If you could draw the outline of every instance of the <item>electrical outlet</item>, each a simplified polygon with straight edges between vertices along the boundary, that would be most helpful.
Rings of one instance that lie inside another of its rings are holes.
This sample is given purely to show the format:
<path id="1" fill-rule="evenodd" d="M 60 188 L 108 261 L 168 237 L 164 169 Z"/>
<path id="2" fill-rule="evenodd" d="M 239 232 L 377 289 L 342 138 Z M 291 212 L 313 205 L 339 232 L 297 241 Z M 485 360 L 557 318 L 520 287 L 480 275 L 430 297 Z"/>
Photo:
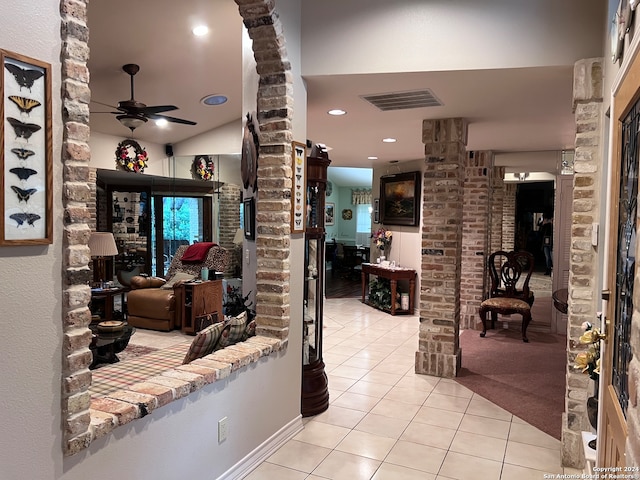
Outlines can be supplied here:
<path id="1" fill-rule="evenodd" d="M 218 442 L 220 443 L 226 440 L 228 435 L 228 419 L 229 418 L 225 417 L 218 421 Z"/>

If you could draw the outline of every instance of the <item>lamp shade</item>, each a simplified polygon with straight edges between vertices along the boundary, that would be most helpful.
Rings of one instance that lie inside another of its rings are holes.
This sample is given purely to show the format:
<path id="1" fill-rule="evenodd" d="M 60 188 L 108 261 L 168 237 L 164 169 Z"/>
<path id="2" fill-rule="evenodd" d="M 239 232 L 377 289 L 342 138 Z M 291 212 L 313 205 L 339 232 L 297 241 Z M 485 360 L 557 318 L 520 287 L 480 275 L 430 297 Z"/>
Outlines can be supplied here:
<path id="1" fill-rule="evenodd" d="M 99 257 L 114 256 L 119 253 L 114 238 L 113 233 L 109 232 L 92 232 L 88 243 L 92 257 Z"/>

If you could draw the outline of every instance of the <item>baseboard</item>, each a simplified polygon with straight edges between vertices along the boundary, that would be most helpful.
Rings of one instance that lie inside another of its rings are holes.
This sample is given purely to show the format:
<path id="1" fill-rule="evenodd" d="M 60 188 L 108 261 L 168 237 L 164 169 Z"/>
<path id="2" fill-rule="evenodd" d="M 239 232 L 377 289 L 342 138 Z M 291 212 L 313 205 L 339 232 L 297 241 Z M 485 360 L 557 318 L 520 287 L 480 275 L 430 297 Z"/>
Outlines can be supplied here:
<path id="1" fill-rule="evenodd" d="M 234 480 L 243 478 L 256 468 L 267 458 L 281 446 L 303 429 L 302 417 L 298 416 L 286 425 L 237 463 L 219 477 L 218 480 Z"/>

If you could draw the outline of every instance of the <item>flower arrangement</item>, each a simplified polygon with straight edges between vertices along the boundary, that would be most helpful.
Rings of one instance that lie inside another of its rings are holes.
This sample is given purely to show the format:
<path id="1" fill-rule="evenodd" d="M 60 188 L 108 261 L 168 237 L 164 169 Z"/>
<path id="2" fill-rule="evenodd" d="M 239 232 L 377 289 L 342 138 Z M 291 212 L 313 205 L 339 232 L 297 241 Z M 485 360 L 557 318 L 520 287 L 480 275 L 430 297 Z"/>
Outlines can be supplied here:
<path id="1" fill-rule="evenodd" d="M 139 145 L 139 143 L 131 139 L 127 139 L 119 143 L 115 152 L 117 165 L 128 172 L 142 173 L 147 166 L 148 155 L 144 148 Z"/>
<path id="2" fill-rule="evenodd" d="M 193 165 L 193 172 L 196 177 L 202 180 L 207 181 L 212 180 L 214 173 L 215 166 L 213 160 L 210 156 L 206 155 L 199 155 L 194 158 Z"/>
<path id="3" fill-rule="evenodd" d="M 373 241 L 376 247 L 382 252 L 389 249 L 391 245 L 393 233 L 392 232 L 382 227 L 372 234 Z"/>
<path id="4" fill-rule="evenodd" d="M 583 373 L 587 373 L 594 381 L 598 382 L 600 371 L 600 341 L 602 338 L 600 331 L 592 326 L 592 324 L 588 322 L 584 322 L 582 326 L 584 333 L 579 339 L 579 343 L 589 345 L 588 350 L 581 352 L 576 355 L 574 368 L 582 370 Z"/>

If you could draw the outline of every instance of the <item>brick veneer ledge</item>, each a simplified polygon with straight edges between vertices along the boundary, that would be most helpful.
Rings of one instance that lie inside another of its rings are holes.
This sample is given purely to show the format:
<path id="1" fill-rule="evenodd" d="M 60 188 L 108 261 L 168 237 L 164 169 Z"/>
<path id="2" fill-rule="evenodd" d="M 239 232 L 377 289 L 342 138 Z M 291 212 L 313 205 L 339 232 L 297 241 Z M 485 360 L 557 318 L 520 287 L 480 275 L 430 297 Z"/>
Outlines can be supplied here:
<path id="1" fill-rule="evenodd" d="M 273 355 L 287 348 L 288 342 L 270 337 L 254 336 L 245 341 L 226 348 L 186 365 L 181 365 L 128 387 L 91 400 L 91 426 L 89 431 L 92 441 L 110 433 L 118 427 L 151 414 L 154 410 L 186 396 L 212 383 L 229 377 L 233 371 L 239 370 L 257 361 L 262 357 Z M 86 446 L 76 445 L 81 449 Z"/>

